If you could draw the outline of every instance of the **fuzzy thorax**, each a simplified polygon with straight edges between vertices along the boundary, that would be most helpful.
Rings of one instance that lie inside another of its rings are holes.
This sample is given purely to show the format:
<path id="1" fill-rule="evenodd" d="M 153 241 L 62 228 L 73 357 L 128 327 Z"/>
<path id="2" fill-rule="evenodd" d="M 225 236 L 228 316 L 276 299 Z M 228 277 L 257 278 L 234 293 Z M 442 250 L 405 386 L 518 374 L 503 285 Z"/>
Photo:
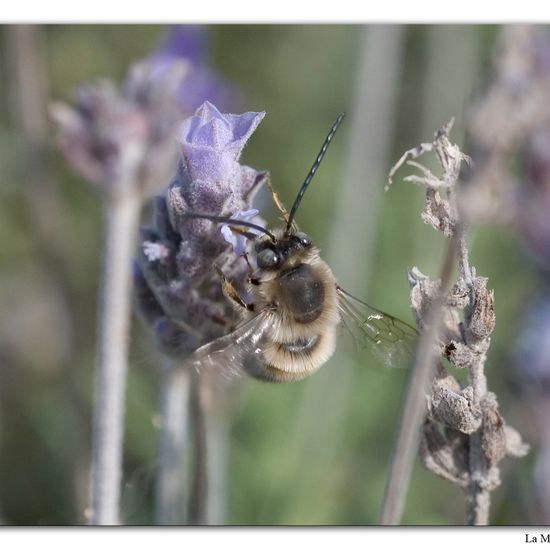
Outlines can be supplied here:
<path id="1" fill-rule="evenodd" d="M 334 353 L 336 342 L 336 328 L 340 320 L 335 279 L 328 265 L 321 259 L 317 248 L 310 246 L 304 249 L 293 250 L 277 269 L 261 270 L 258 285 L 251 286 L 250 290 L 254 297 L 256 311 L 268 307 L 272 308 L 271 321 L 263 351 L 264 365 L 249 365 L 249 372 L 254 376 L 275 381 L 298 380 L 305 377 L 322 366 Z"/>

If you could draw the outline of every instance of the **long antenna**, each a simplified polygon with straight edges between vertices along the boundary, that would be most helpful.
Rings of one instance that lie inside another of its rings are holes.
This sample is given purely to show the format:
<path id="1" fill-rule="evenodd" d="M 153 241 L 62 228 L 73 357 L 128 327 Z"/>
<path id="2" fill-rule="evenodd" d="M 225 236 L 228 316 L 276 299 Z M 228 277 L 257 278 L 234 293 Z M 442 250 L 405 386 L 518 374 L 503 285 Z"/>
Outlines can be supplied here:
<path id="1" fill-rule="evenodd" d="M 183 217 L 186 218 L 205 219 L 213 222 L 220 223 L 224 223 L 230 225 L 238 225 L 254 229 L 261 232 L 265 234 L 274 242 L 276 241 L 275 236 L 268 230 L 261 226 L 248 221 L 240 220 L 236 220 L 229 217 L 217 216 L 198 213 L 190 212 L 184 214 Z"/>
<path id="2" fill-rule="evenodd" d="M 320 151 L 315 161 L 301 186 L 292 206 L 286 228 L 285 233 L 289 233 L 291 227 L 296 213 L 307 188 L 309 185 L 321 162 L 337 130 L 345 116 L 345 113 L 341 113 L 337 118 L 324 141 Z"/>

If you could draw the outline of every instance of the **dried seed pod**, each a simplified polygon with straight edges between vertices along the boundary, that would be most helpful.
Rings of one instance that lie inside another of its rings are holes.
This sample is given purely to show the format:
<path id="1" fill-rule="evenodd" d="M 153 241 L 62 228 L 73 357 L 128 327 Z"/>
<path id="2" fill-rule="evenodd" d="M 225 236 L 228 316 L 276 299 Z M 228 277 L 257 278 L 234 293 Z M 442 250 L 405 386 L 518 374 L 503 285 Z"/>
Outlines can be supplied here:
<path id="1" fill-rule="evenodd" d="M 469 479 L 468 466 L 468 440 L 466 436 L 458 431 L 450 429 L 441 430 L 437 424 L 427 419 L 423 426 L 420 442 L 420 457 L 424 465 L 429 471 L 462 487 L 466 487 Z"/>
<path id="2" fill-rule="evenodd" d="M 475 277 L 472 281 L 472 302 L 471 306 L 467 307 L 465 312 L 466 318 L 466 324 L 465 336 L 466 342 L 470 345 L 475 345 L 488 338 L 494 329 L 495 325 L 494 298 L 494 292 L 486 289 L 487 278 L 481 277 Z"/>
<path id="3" fill-rule="evenodd" d="M 471 387 L 461 388 L 459 383 L 450 375 L 441 379 L 435 380 L 432 387 L 432 395 L 430 399 L 430 412 L 434 420 L 438 421 L 443 425 L 466 434 L 472 433 L 478 429 L 481 424 L 481 411 L 473 408 L 473 392 Z"/>
<path id="4" fill-rule="evenodd" d="M 483 423 L 481 435 L 482 441 L 482 450 L 490 466 L 497 465 L 506 454 L 505 432 L 504 427 L 504 421 L 498 409 L 498 402 L 494 393 L 488 392 L 482 399 L 480 403 L 482 409 Z"/>

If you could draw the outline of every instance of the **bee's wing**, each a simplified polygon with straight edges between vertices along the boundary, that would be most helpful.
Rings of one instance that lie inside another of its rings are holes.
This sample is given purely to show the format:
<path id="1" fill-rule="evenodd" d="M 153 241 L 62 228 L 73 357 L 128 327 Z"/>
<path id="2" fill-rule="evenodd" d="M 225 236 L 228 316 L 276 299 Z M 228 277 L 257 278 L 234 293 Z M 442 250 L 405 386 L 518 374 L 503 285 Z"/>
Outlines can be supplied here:
<path id="1" fill-rule="evenodd" d="M 416 329 L 408 324 L 363 302 L 337 286 L 337 291 L 339 298 L 339 306 L 344 327 L 348 329 L 357 345 L 364 348 L 385 366 L 394 367 L 407 367 L 411 365 L 414 355 L 418 333 Z"/>
<path id="2" fill-rule="evenodd" d="M 206 369 L 214 371 L 227 377 L 238 376 L 245 372 L 245 366 L 254 362 L 262 362 L 262 345 L 267 331 L 272 322 L 270 310 L 266 308 L 250 319 L 242 323 L 230 333 L 214 340 L 197 349 L 189 358 L 188 362 L 199 370 Z"/>

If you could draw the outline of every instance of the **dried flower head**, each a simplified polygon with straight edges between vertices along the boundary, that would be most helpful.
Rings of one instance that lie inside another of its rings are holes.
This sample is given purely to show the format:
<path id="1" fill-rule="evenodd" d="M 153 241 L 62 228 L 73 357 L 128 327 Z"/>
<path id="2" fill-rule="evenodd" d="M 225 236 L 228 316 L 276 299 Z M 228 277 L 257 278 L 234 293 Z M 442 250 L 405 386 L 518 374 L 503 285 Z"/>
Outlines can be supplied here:
<path id="1" fill-rule="evenodd" d="M 503 27 L 494 64 L 493 77 L 487 92 L 476 101 L 470 110 L 469 128 L 476 168 L 465 190 L 464 197 L 468 205 L 467 213 L 469 220 L 485 223 L 489 221 L 514 226 L 529 252 L 546 271 L 550 271 L 550 218 L 547 214 L 550 207 L 550 105 L 550 36 L 544 29 L 530 25 L 513 25 Z"/>
<path id="2" fill-rule="evenodd" d="M 456 253 L 458 264 L 458 278 L 454 284 L 445 286 L 442 280 L 432 280 L 415 267 L 409 271 L 409 282 L 411 286 L 411 305 L 419 328 L 424 330 L 432 318 L 432 307 L 441 307 L 441 326 L 436 344 L 441 355 L 455 367 L 468 370 L 468 383 L 461 383 L 439 364 L 427 400 L 427 412 L 421 435 L 420 454 L 424 464 L 433 473 L 451 481 L 467 490 L 467 516 L 470 523 L 486 523 L 488 519 L 489 492 L 499 485 L 499 462 L 506 456 L 524 456 L 528 449 L 517 432 L 506 424 L 499 411 L 496 396 L 487 390 L 484 366 L 495 324 L 494 299 L 493 292 L 487 289 L 487 279 L 477 275 L 474 267 L 470 265 L 464 230 L 464 210 L 467 206 L 457 188 L 461 162 L 470 160 L 448 139 L 452 121 L 435 133 L 433 142 L 423 144 L 406 152 L 391 171 L 389 180 L 405 162 L 418 170 L 421 174 L 407 176 L 405 180 L 426 188 L 426 204 L 422 216 L 422 220 L 451 239 L 451 250 Z M 441 175 L 437 176 L 415 159 L 431 151 L 436 153 L 441 169 Z"/>

